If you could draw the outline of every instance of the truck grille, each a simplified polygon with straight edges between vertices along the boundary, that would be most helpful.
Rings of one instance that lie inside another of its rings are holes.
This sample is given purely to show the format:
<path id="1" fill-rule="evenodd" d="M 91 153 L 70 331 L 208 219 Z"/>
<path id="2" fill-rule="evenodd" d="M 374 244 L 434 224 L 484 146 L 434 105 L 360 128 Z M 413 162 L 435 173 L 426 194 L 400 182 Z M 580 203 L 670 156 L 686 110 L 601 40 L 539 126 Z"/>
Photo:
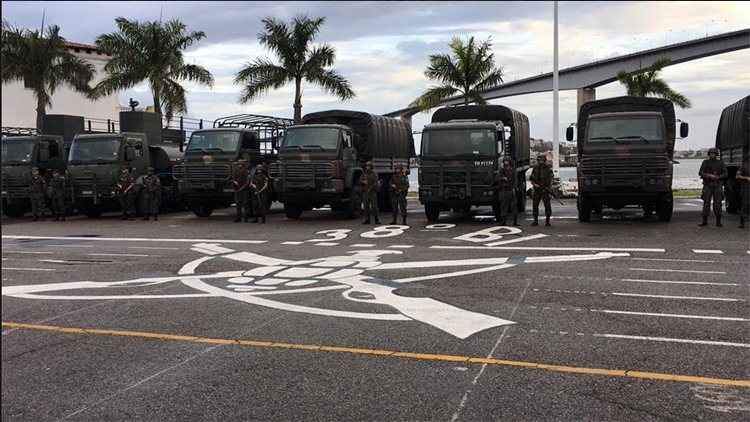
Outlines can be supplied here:
<path id="1" fill-rule="evenodd" d="M 212 164 L 202 163 L 200 164 L 184 164 L 178 165 L 173 168 L 173 177 L 178 180 L 194 181 L 199 182 L 221 181 L 228 180 L 231 175 L 230 164 Z"/>
<path id="2" fill-rule="evenodd" d="M 100 179 L 92 175 L 80 175 L 73 178 L 73 185 L 77 194 L 88 194 L 88 192 L 109 193 L 114 189 L 114 182 Z"/>
<path id="3" fill-rule="evenodd" d="M 29 189 L 28 182 L 24 182 L 24 178 L 11 176 L 7 175 L 2 175 L 2 190 L 9 195 L 18 196 L 29 196 Z"/>
<path id="4" fill-rule="evenodd" d="M 284 177 L 289 180 L 309 181 L 314 179 L 329 178 L 333 177 L 334 168 L 332 164 L 328 162 L 285 162 L 281 163 L 277 162 L 272 164 L 270 168 L 270 175 L 274 178 Z"/>
<path id="5" fill-rule="evenodd" d="M 665 175 L 670 167 L 670 163 L 667 157 L 654 157 L 634 157 L 630 158 L 614 157 L 606 157 L 586 158 L 582 159 L 579 165 L 580 171 L 583 176 L 587 176 L 606 175 L 611 176 L 620 175 L 624 176 L 635 175 L 639 176 L 644 175 Z"/>
<path id="6" fill-rule="evenodd" d="M 493 172 L 489 170 L 483 171 L 467 171 L 463 169 L 445 168 L 442 174 L 442 183 L 448 185 L 464 185 L 470 182 L 471 186 L 492 185 Z M 439 185 L 441 182 L 441 172 L 439 168 L 428 168 L 422 167 L 420 170 L 420 183 L 424 185 Z"/>

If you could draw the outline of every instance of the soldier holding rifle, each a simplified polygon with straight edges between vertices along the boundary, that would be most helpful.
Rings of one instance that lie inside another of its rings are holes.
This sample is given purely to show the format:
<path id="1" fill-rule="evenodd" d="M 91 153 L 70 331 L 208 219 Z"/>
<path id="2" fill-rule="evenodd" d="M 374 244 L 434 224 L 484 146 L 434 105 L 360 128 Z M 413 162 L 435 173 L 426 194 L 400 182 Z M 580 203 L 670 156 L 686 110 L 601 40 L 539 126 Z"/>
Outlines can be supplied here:
<path id="1" fill-rule="evenodd" d="M 131 217 L 130 212 L 134 205 L 134 181 L 127 167 L 122 167 L 116 186 L 116 192 L 122 211 L 122 220 L 127 220 Z"/>
<path id="2" fill-rule="evenodd" d="M 234 191 L 234 197 L 236 205 L 236 217 L 234 222 L 239 222 L 241 221 L 248 222 L 251 211 L 250 208 L 250 196 L 249 192 L 250 178 L 246 160 L 239 160 L 233 169 L 232 180 L 232 184 Z"/>
<path id="3" fill-rule="evenodd" d="M 539 203 L 543 200 L 545 211 L 546 221 L 545 226 L 550 226 L 551 208 L 551 202 L 550 200 L 553 175 L 552 169 L 546 163 L 546 155 L 539 155 L 537 159 L 537 163 L 534 167 L 530 176 L 530 180 L 533 187 L 533 216 L 534 220 L 531 226 L 538 226 Z"/>
<path id="4" fill-rule="evenodd" d="M 262 223 L 266 224 L 266 218 L 269 192 L 268 191 L 269 184 L 264 164 L 258 164 L 257 166 L 250 185 L 253 195 L 253 203 L 254 223 L 258 223 L 258 218 L 260 217 Z"/>
<path id="5" fill-rule="evenodd" d="M 722 160 L 718 160 L 718 151 L 715 147 L 708 150 L 709 158 L 702 162 L 699 172 L 699 176 L 703 181 L 703 185 L 702 198 L 704 202 L 702 213 L 702 222 L 698 226 L 706 226 L 710 213 L 712 200 L 713 202 L 713 209 L 716 220 L 716 227 L 722 227 L 721 219 L 722 209 L 722 184 L 721 180 L 727 178 L 727 171 Z"/>

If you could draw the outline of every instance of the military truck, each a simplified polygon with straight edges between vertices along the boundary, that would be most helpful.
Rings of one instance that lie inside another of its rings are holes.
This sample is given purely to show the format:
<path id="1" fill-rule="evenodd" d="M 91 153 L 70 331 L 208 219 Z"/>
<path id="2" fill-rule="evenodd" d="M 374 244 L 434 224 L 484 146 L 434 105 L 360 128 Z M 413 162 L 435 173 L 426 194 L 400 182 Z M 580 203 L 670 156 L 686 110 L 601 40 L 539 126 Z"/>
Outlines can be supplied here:
<path id="1" fill-rule="evenodd" d="M 431 123 L 423 128 L 419 172 L 419 200 L 424 206 L 427 219 L 432 222 L 437 221 L 442 210 L 468 212 L 472 206 L 492 206 L 498 219 L 500 210 L 493 187 L 495 173 L 500 169 L 504 158 L 510 158 L 516 173 L 516 206 L 519 212 L 525 212 L 526 172 L 529 168 L 529 125 L 527 116 L 515 110 L 499 105 L 475 105 L 440 108 L 433 114 Z"/>
<path id="2" fill-rule="evenodd" d="M 220 118 L 214 122 L 213 128 L 194 131 L 191 136 L 186 148 L 183 162 L 175 167 L 174 177 L 177 182 L 180 197 L 197 216 L 209 217 L 215 209 L 230 206 L 234 200 L 234 189 L 230 178 L 239 159 L 247 160 L 249 168 L 261 164 L 270 164 L 277 159 L 278 140 L 283 136 L 285 129 L 293 124 L 293 120 L 268 116 L 243 114 Z M 269 196 L 270 203 L 276 198 L 272 192 Z"/>
<path id="3" fill-rule="evenodd" d="M 365 163 L 370 160 L 382 186 L 377 197 L 381 210 L 390 210 L 390 181 L 396 165 L 403 165 L 408 168 L 410 159 L 415 155 L 411 126 L 404 121 L 358 111 L 331 110 L 304 115 L 301 124 L 287 129 L 279 150 L 279 161 L 270 167 L 274 190 L 284 204 L 286 217 L 297 220 L 305 210 L 330 205 L 333 211 L 342 213 L 351 219 L 361 214 L 361 188 L 360 181 Z"/>
<path id="4" fill-rule="evenodd" d="M 717 131 L 715 147 L 720 151 L 721 157 L 727 169 L 728 176 L 724 185 L 727 208 L 727 212 L 734 213 L 740 209 L 741 203 L 741 194 L 740 187 L 735 177 L 743 161 L 747 162 L 750 158 L 750 96 L 747 96 L 724 109 L 721 115 Z"/>
<path id="5" fill-rule="evenodd" d="M 29 187 L 31 176 L 32 167 L 38 167 L 42 177 L 49 179 L 54 169 L 64 171 L 66 167 L 65 150 L 66 148 L 63 137 L 52 135 L 30 135 L 26 136 L 2 136 L 2 209 L 6 216 L 13 217 L 19 217 L 29 210 L 31 205 Z"/>
<path id="6" fill-rule="evenodd" d="M 134 179 L 141 182 L 143 176 L 147 174 L 148 167 L 153 167 L 162 184 L 162 207 L 168 207 L 177 203 L 177 190 L 172 175 L 172 169 L 179 155 L 178 147 L 150 145 L 148 137 L 144 133 L 134 132 L 83 134 L 76 135 L 71 146 L 68 161 L 68 173 L 75 207 L 89 217 L 99 217 L 103 212 L 120 209 L 116 194 L 116 187 L 120 172 L 123 167 L 129 168 Z M 136 187 L 136 214 L 141 215 L 145 209 L 145 196 L 140 188 Z"/>
<path id="7" fill-rule="evenodd" d="M 577 169 L 578 191 L 578 217 L 581 222 L 590 222 L 592 210 L 606 206 L 617 210 L 629 205 L 642 206 L 645 215 L 649 215 L 655 210 L 660 221 L 669 221 L 672 215 L 673 205 L 672 188 L 674 143 L 676 125 L 674 107 L 671 101 L 665 99 L 624 96 L 585 103 L 580 109 L 577 124 L 578 165 Z M 688 136 L 688 123 L 680 122 L 680 138 Z M 574 129 L 572 125 L 566 132 L 567 141 L 573 141 Z"/>

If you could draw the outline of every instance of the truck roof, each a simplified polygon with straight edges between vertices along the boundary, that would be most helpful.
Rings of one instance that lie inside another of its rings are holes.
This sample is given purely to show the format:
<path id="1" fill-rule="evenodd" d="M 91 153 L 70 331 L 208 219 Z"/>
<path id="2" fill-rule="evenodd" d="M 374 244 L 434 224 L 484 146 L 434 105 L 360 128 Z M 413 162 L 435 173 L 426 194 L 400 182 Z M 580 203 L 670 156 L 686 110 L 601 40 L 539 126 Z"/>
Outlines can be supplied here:
<path id="1" fill-rule="evenodd" d="M 474 128 L 487 128 L 496 129 L 497 125 L 493 122 L 489 121 L 452 121 L 450 122 L 442 122 L 432 123 L 425 126 L 423 130 L 436 129 L 451 129 Z"/>
<path id="2" fill-rule="evenodd" d="M 117 138 L 123 138 L 127 136 L 140 136 L 145 138 L 147 136 L 143 133 L 135 132 L 122 132 L 114 133 L 100 132 L 102 133 L 83 134 L 79 134 L 75 135 L 74 139 L 91 139 L 107 137 L 112 138 L 116 137 Z"/>
<path id="3" fill-rule="evenodd" d="M 57 135 L 51 135 L 41 134 L 39 135 L 27 135 L 11 136 L 3 135 L 2 139 L 7 141 L 18 140 L 27 140 L 48 139 L 54 139 L 58 141 L 62 141 L 64 137 Z"/>
<path id="4" fill-rule="evenodd" d="M 715 146 L 720 149 L 741 147 L 750 148 L 750 95 L 749 95 L 730 105 L 723 110 L 717 127 L 716 142 Z"/>

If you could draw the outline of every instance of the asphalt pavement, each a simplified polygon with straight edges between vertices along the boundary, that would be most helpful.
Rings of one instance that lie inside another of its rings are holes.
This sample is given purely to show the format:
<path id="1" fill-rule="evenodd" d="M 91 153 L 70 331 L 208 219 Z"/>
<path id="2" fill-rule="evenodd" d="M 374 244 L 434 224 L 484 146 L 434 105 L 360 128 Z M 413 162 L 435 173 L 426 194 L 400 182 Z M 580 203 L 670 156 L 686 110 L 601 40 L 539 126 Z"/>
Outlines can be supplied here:
<path id="1" fill-rule="evenodd" d="M 737 216 L 726 216 L 724 227 L 698 227 L 701 200 L 676 200 L 674 219 L 666 224 L 633 209 L 605 212 L 588 223 L 578 223 L 574 203 L 554 204 L 552 227 L 530 227 L 530 213 L 522 217 L 520 227 L 498 226 L 486 208 L 467 215 L 443 213 L 438 224 L 428 224 L 418 203 L 410 199 L 408 226 L 389 226 L 390 215 L 381 214 L 381 225 L 362 225 L 360 220 L 345 220 L 325 209 L 306 212 L 300 221 L 288 220 L 277 206 L 266 224 L 234 223 L 232 209 L 219 210 L 211 218 L 199 218 L 185 211 L 163 215 L 159 221 L 122 221 L 114 214 L 97 219 L 74 217 L 65 222 L 2 220 L 2 421 L 91 420 L 379 420 L 474 421 L 509 420 L 748 420 L 750 411 L 750 231 L 737 229 Z"/>

